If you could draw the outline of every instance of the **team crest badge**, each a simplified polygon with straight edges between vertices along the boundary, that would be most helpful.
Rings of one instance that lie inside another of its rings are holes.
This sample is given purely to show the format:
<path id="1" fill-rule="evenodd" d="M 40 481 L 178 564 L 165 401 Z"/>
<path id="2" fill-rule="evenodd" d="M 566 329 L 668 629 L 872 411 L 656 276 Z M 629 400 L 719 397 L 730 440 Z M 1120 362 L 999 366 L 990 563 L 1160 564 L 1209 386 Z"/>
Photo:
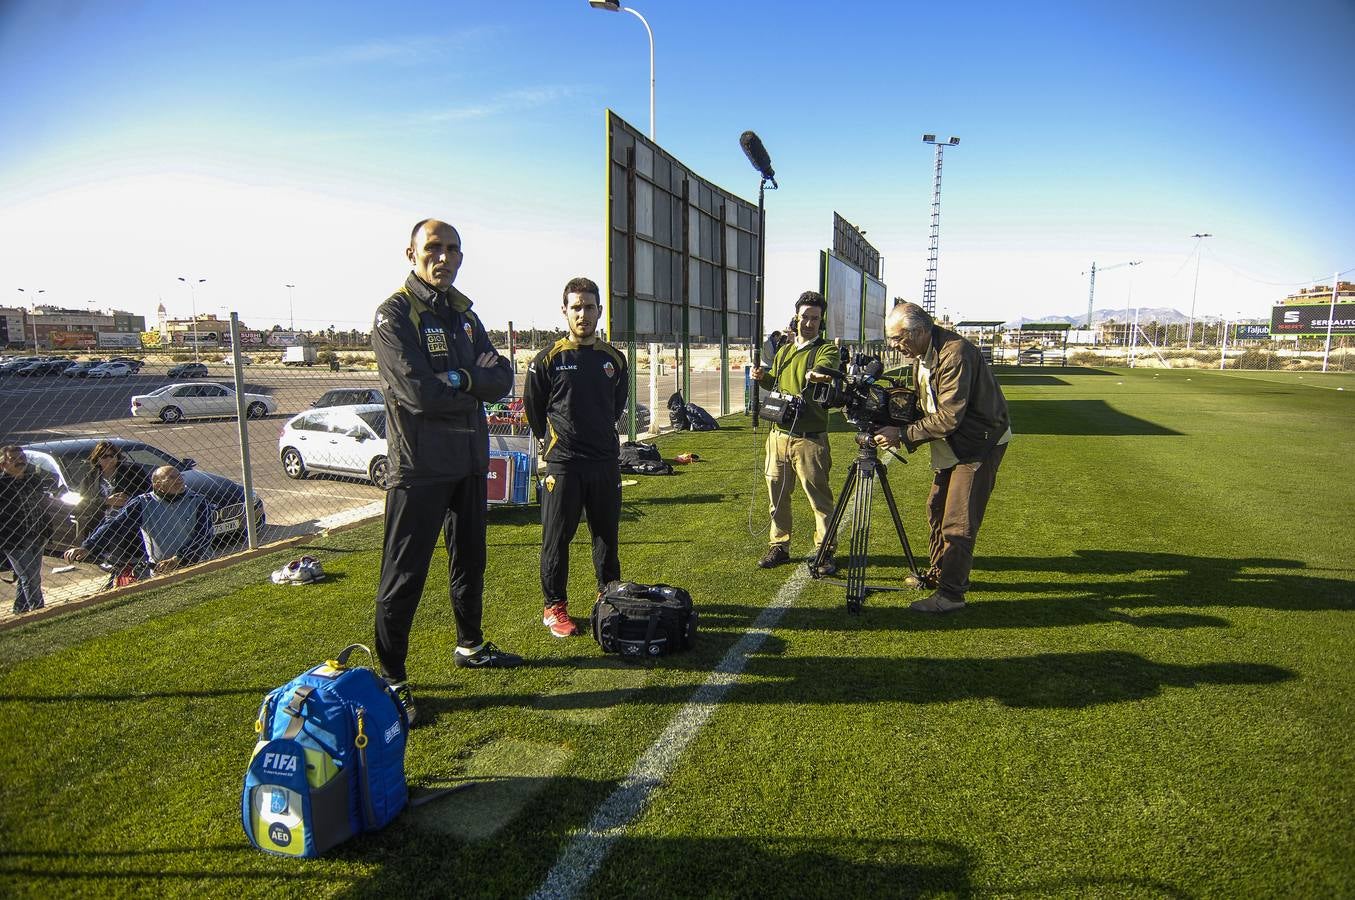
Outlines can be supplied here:
<path id="1" fill-rule="evenodd" d="M 616 370 L 614 364 L 609 360 L 604 362 L 603 367 L 602 366 L 604 372 L 609 379 L 614 377 Z"/>
<path id="2" fill-rule="evenodd" d="M 548 475 L 545 480 L 544 483 L 548 492 L 553 492 L 556 483 L 556 479 L 554 475 Z"/>
<path id="3" fill-rule="evenodd" d="M 463 325 L 463 329 L 468 339 L 472 344 L 474 343 L 473 332 L 473 328 L 470 322 L 465 322 Z"/>

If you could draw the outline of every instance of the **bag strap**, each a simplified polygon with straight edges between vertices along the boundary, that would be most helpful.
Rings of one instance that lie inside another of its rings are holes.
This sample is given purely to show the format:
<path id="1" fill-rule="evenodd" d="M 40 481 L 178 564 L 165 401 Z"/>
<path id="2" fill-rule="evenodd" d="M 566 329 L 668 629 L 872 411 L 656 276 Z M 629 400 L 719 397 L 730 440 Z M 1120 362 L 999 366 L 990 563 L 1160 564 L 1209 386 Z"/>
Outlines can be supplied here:
<path id="1" fill-rule="evenodd" d="M 652 611 L 648 619 L 645 641 L 645 652 L 648 656 L 651 646 L 654 642 L 654 638 L 657 632 L 661 617 L 659 609 L 655 608 Z"/>
<path id="2" fill-rule="evenodd" d="M 354 650 L 361 650 L 367 653 L 369 659 L 369 663 L 374 663 L 374 658 L 372 652 L 368 647 L 360 643 L 355 643 L 347 646 L 339 653 L 335 659 L 327 660 L 327 665 L 337 670 L 344 670 L 349 668 L 348 659 Z M 370 667 L 375 668 L 372 664 Z"/>
<path id="3" fill-rule="evenodd" d="M 376 821 L 376 817 L 372 802 L 370 779 L 370 772 L 368 766 L 366 752 L 368 741 L 364 728 L 365 722 L 363 707 L 357 707 L 355 712 L 357 728 L 354 743 L 358 753 L 360 770 L 358 780 L 367 827 L 372 827 Z"/>
<path id="4" fill-rule="evenodd" d="M 301 714 L 303 706 L 310 698 L 315 690 L 310 686 L 303 686 L 297 689 L 283 711 L 292 718 L 282 737 L 286 739 L 295 739 L 300 733 L 304 724 L 304 719 Z"/>

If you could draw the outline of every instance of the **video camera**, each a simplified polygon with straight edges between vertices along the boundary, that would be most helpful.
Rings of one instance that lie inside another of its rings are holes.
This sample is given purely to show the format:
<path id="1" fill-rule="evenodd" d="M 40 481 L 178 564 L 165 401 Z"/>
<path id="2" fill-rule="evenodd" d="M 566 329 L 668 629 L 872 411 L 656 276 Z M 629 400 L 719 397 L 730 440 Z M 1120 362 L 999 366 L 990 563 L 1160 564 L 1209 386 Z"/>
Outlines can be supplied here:
<path id="1" fill-rule="evenodd" d="M 871 432 L 886 426 L 904 427 L 919 419 L 916 394 L 913 390 L 897 385 L 883 374 L 884 366 L 879 357 L 861 354 L 849 357 L 847 351 L 842 350 L 843 364 L 841 371 L 824 373 L 833 376 L 829 382 L 809 382 L 806 397 L 827 409 L 842 408 L 846 419 L 863 432 Z"/>

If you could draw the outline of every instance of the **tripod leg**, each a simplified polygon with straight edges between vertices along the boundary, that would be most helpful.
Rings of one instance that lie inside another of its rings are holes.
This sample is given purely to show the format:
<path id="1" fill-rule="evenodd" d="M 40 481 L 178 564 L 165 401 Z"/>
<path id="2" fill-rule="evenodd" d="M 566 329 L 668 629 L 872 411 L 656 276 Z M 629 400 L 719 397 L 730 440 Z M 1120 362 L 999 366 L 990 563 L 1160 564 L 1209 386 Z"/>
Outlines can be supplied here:
<path id="1" fill-rule="evenodd" d="M 826 527 L 825 539 L 817 550 L 810 562 L 809 570 L 811 577 L 816 578 L 820 577 L 820 567 L 829 547 L 833 545 L 833 540 L 844 514 L 846 505 L 859 476 L 859 465 L 854 461 L 849 467 L 845 482 L 836 502 L 835 507 Z"/>
<path id="2" fill-rule="evenodd" d="M 856 486 L 847 580 L 847 607 L 849 612 L 856 613 L 860 611 L 866 592 L 865 571 L 868 557 L 871 508 L 874 478 L 868 471 L 864 477 L 857 477 Z"/>
<path id="3" fill-rule="evenodd" d="M 897 507 L 896 502 L 887 478 L 887 472 L 881 469 L 878 475 L 894 525 L 904 551 L 910 573 L 916 578 L 921 578 Z"/>

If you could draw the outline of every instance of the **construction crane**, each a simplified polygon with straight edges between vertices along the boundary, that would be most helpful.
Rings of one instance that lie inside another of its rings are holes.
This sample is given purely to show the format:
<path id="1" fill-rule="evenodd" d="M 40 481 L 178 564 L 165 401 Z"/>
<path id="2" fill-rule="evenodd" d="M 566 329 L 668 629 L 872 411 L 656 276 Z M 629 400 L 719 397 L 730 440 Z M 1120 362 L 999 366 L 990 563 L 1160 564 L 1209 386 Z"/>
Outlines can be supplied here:
<path id="1" fill-rule="evenodd" d="M 1092 262 L 1089 272 L 1080 273 L 1084 275 L 1090 274 L 1090 281 L 1088 311 L 1086 325 L 1087 330 L 1092 328 L 1092 322 L 1094 299 L 1095 281 L 1098 270 L 1097 264 Z M 1135 266 L 1141 264 L 1143 260 L 1134 260 L 1103 267 L 1099 271 L 1104 272 L 1127 266 Z"/>

